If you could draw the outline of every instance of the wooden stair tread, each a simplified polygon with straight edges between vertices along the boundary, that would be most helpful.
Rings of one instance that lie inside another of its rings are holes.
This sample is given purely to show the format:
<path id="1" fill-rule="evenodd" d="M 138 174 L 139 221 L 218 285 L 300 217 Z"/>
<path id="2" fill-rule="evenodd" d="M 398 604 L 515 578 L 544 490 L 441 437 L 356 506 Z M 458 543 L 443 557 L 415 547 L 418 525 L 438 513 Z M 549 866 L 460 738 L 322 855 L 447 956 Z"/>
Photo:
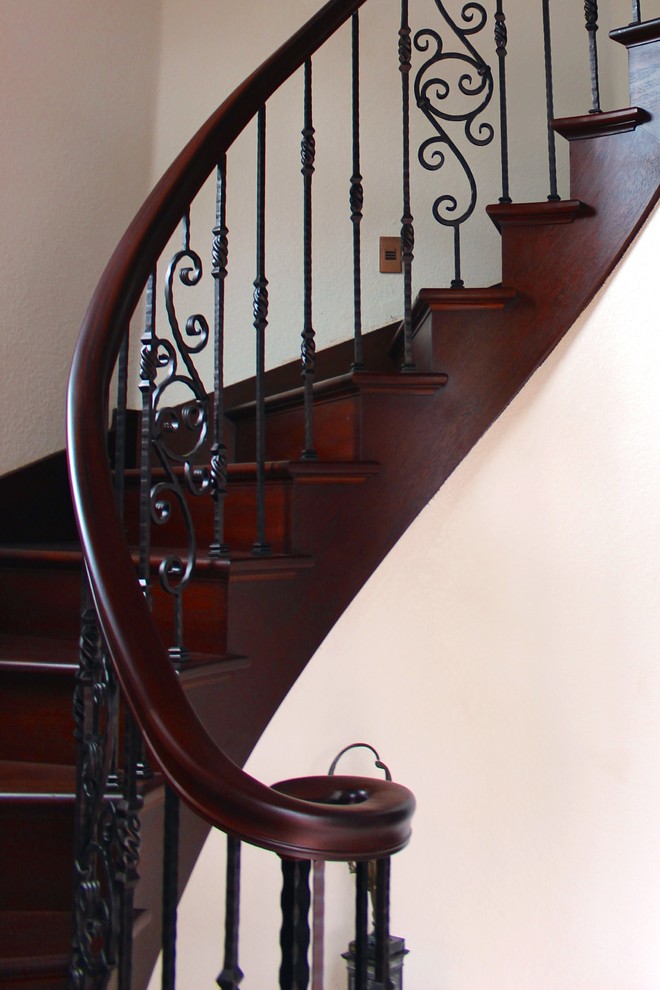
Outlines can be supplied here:
<path id="1" fill-rule="evenodd" d="M 491 204 L 486 207 L 486 212 L 498 230 L 511 226 L 534 226 L 571 223 L 579 217 L 589 215 L 590 211 L 587 205 L 577 200 L 564 200 L 550 201 L 546 200 L 541 202 L 527 203 L 503 203 Z"/>
<path id="2" fill-rule="evenodd" d="M 244 578 L 254 575 L 264 576 L 271 572 L 276 575 L 312 567 L 314 562 L 312 557 L 305 555 L 274 554 L 256 557 L 249 551 L 233 551 L 229 556 L 216 558 L 205 552 L 198 553 L 195 571 L 196 576 L 209 575 L 228 578 L 234 576 Z M 71 569 L 80 568 L 82 561 L 82 550 L 41 545 L 37 546 L 0 547 L 0 565 L 41 568 L 64 567 Z M 156 571 L 165 557 L 184 554 L 185 550 L 180 547 L 161 547 L 150 555 L 150 567 Z"/>
<path id="3" fill-rule="evenodd" d="M 357 482 L 377 474 L 380 468 L 379 462 L 369 461 L 284 460 L 266 462 L 264 470 L 266 483 L 273 481 L 288 481 L 293 480 L 336 483 L 341 482 Z M 228 483 L 255 483 L 257 478 L 257 466 L 255 462 L 231 463 L 227 466 Z M 140 469 L 129 469 L 125 474 L 127 481 L 133 485 L 140 482 Z M 165 475 L 164 469 L 152 469 L 152 478 L 157 479 Z M 174 473 L 183 477 L 183 468 L 176 468 Z"/>
<path id="4" fill-rule="evenodd" d="M 631 107 L 617 110 L 557 119 L 552 122 L 553 129 L 568 141 L 587 139 L 598 137 L 604 137 L 633 131 L 638 126 L 650 120 L 652 116 L 645 110 L 638 107 Z"/>
<path id="5" fill-rule="evenodd" d="M 6 802 L 10 800 L 35 800 L 74 801 L 76 774 L 75 767 L 43 763 L 36 763 L 0 760 L 0 802 Z"/>
<path id="6" fill-rule="evenodd" d="M 29 977 L 66 976 L 69 956 L 72 920 L 70 911 L 4 911 L 0 912 L 0 979 L 7 977 L 20 977 L 25 980 Z"/>
<path id="7" fill-rule="evenodd" d="M 331 379 L 315 382 L 313 386 L 314 401 L 328 401 L 359 394 L 431 394 L 448 383 L 448 375 L 440 373 L 381 374 L 364 371 L 354 371 Z M 300 406 L 304 400 L 305 392 L 303 386 L 265 398 L 265 403 L 267 412 L 279 411 Z M 254 415 L 255 401 L 250 401 L 226 410 L 226 418 L 239 420 Z"/>
<path id="8" fill-rule="evenodd" d="M 0 668 L 25 670 L 47 668 L 52 671 L 69 672 L 78 668 L 79 645 L 77 640 L 55 638 L 43 636 L 4 633 L 0 634 Z"/>

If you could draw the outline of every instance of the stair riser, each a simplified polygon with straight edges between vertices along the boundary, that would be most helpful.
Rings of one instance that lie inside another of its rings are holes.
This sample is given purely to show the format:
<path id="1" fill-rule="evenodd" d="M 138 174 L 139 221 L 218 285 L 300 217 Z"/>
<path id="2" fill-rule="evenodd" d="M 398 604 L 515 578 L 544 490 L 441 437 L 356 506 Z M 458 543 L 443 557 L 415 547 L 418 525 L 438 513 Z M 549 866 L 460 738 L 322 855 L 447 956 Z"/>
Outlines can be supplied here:
<path id="1" fill-rule="evenodd" d="M 79 569 L 68 568 L 58 569 L 55 565 L 41 568 L 5 566 L 0 566 L 0 627 L 4 632 L 28 635 L 40 635 L 63 639 L 77 639 L 80 628 L 81 578 Z"/>
<path id="2" fill-rule="evenodd" d="M 254 484 L 232 484 L 224 500 L 224 542 L 234 551 L 250 550 L 256 538 L 256 492 Z M 291 482 L 269 482 L 266 486 L 266 525 L 271 546 L 275 553 L 290 553 L 290 530 Z M 188 499 L 198 546 L 201 551 L 211 546 L 215 539 L 213 502 L 209 496 Z M 183 545 L 188 541 L 183 516 L 175 510 L 166 524 L 151 526 L 151 543 L 153 548 Z M 126 496 L 126 511 L 125 518 L 129 543 L 136 546 L 139 542 L 139 491 L 134 487 L 128 489 Z"/>
<path id="3" fill-rule="evenodd" d="M 59 571 L 56 567 L 22 567 L 0 566 L 0 626 L 5 632 L 27 635 L 46 635 L 59 638 L 77 639 L 80 629 L 81 576 L 79 570 L 68 567 Z M 185 606 L 184 645 L 191 651 L 224 653 L 226 648 L 226 585 L 223 581 L 199 579 L 192 583 L 184 594 Z M 165 646 L 169 647 L 175 644 L 174 623 L 174 599 L 159 586 L 156 573 L 152 590 L 153 611 Z"/>
<path id="4" fill-rule="evenodd" d="M 74 726 L 72 712 L 74 673 L 45 671 L 29 672 L 5 671 L 0 666 L 0 759 L 71 765 L 75 762 Z"/>
<path id="5" fill-rule="evenodd" d="M 361 459 L 360 417 L 361 397 L 356 395 L 326 401 L 316 402 L 314 406 L 314 447 L 320 458 L 337 461 Z M 268 459 L 278 460 L 299 459 L 304 448 L 304 429 L 302 408 L 298 406 L 289 409 L 268 411 L 266 418 L 266 455 Z M 255 459 L 256 439 L 254 417 L 245 417 L 236 423 L 236 461 L 251 461 Z"/>
<path id="6" fill-rule="evenodd" d="M 74 822 L 74 806 L 72 801 L 47 800 L 37 804 L 7 800 L 0 801 L 0 834 L 4 838 L 0 845 L 0 910 L 66 910 L 71 905 Z"/>

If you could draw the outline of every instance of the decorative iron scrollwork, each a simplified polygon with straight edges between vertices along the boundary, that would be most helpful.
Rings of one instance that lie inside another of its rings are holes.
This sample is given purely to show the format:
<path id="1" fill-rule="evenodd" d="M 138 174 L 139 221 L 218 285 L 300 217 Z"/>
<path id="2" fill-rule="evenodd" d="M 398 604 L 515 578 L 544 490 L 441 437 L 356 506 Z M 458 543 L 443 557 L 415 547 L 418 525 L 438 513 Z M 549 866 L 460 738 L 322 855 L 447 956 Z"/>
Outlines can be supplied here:
<path id="1" fill-rule="evenodd" d="M 466 178 L 469 189 L 466 205 L 461 204 L 457 195 L 445 193 L 436 198 L 432 208 L 435 219 L 443 225 L 454 229 L 455 270 L 452 287 L 462 287 L 460 247 L 460 227 L 474 213 L 477 197 L 476 180 L 466 158 L 447 131 L 446 124 L 463 124 L 465 137 L 472 146 L 485 147 L 494 139 L 494 129 L 490 123 L 477 119 L 489 105 L 493 92 L 492 71 L 469 39 L 483 30 L 487 21 L 486 9 L 478 2 L 465 3 L 461 11 L 463 26 L 459 26 L 449 14 L 442 0 L 434 0 L 438 9 L 464 50 L 460 51 L 446 50 L 444 40 L 437 31 L 428 28 L 417 31 L 414 41 L 416 51 L 430 53 L 418 71 L 415 81 L 415 95 L 418 106 L 437 133 L 423 142 L 418 153 L 420 164 L 429 171 L 439 171 L 446 162 L 445 148 L 449 150 L 459 164 Z M 438 74 L 442 65 L 443 75 Z"/>
<path id="2" fill-rule="evenodd" d="M 174 601 L 174 641 L 170 646 L 170 655 L 177 664 L 188 659 L 183 638 L 183 594 L 192 577 L 197 555 L 197 546 L 192 517 L 186 495 L 198 497 L 218 491 L 223 473 L 220 450 L 216 450 L 215 477 L 210 468 L 196 463 L 206 445 L 210 429 L 210 402 L 194 360 L 207 346 L 211 335 L 208 321 L 200 312 L 189 315 L 182 330 L 175 302 L 174 284 L 176 279 L 185 287 L 198 286 L 203 276 L 202 260 L 190 244 L 190 217 L 186 215 L 183 222 L 183 247 L 174 254 L 167 269 L 164 292 L 166 311 L 171 339 L 159 335 L 155 326 L 153 287 L 145 334 L 142 339 L 140 388 L 149 405 L 150 434 L 145 445 L 154 453 L 166 477 L 149 487 L 148 515 L 151 524 L 165 526 L 176 512 L 179 516 L 185 536 L 180 552 L 169 554 L 161 561 L 158 569 L 160 586 Z M 213 260 L 214 270 L 219 272 L 226 263 L 222 234 L 220 229 L 214 243 Z M 147 583 L 148 564 L 145 560 L 142 578 Z M 182 392 L 191 398 L 182 404 L 180 399 Z"/>

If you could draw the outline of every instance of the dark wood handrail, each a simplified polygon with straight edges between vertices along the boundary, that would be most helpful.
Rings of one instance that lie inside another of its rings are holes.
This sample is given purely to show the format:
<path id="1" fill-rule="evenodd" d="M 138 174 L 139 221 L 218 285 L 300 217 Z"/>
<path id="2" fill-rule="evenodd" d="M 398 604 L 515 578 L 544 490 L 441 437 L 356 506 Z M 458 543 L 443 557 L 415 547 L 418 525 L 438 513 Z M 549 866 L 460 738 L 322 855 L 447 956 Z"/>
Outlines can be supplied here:
<path id="1" fill-rule="evenodd" d="M 332 0 L 237 89 L 200 129 L 158 183 L 130 225 L 107 266 L 85 316 L 70 373 L 67 416 L 69 470 L 76 513 L 89 578 L 102 626 L 123 690 L 150 747 L 173 788 L 201 817 L 231 834 L 285 856 L 324 859 L 369 859 L 388 855 L 403 847 L 409 839 L 414 797 L 405 787 L 386 781 L 356 778 L 328 778 L 328 802 L 299 800 L 261 784 L 236 766 L 214 743 L 187 702 L 155 626 L 138 583 L 117 511 L 106 452 L 107 400 L 109 385 L 122 339 L 152 269 L 188 207 L 219 160 L 268 98 L 361 7 L 365 0 Z M 364 790 L 366 798 L 356 805 L 334 804 L 340 790 Z"/>

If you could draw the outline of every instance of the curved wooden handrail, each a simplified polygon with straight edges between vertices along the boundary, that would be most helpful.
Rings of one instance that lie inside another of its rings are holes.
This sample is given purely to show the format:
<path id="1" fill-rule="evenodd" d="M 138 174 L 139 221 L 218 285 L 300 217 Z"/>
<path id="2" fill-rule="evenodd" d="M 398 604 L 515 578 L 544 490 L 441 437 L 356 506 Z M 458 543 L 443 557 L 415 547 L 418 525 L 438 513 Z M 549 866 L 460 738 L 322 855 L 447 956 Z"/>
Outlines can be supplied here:
<path id="1" fill-rule="evenodd" d="M 107 396 L 122 337 L 159 256 L 188 207 L 219 160 L 264 103 L 366 0 L 331 0 L 306 25 L 237 88 L 195 135 L 145 201 L 111 258 L 86 313 L 70 372 L 67 418 L 69 468 L 75 509 L 91 588 L 120 684 L 147 741 L 172 787 L 200 816 L 231 834 L 285 856 L 324 859 L 370 859 L 394 853 L 408 842 L 415 799 L 405 787 L 381 780 L 331 777 L 326 796 L 321 792 L 312 800 L 303 800 L 268 787 L 251 778 L 218 749 L 189 706 L 156 629 L 138 582 L 117 512 L 106 451 Z M 361 792 L 359 804 L 336 804 L 338 788 Z"/>

